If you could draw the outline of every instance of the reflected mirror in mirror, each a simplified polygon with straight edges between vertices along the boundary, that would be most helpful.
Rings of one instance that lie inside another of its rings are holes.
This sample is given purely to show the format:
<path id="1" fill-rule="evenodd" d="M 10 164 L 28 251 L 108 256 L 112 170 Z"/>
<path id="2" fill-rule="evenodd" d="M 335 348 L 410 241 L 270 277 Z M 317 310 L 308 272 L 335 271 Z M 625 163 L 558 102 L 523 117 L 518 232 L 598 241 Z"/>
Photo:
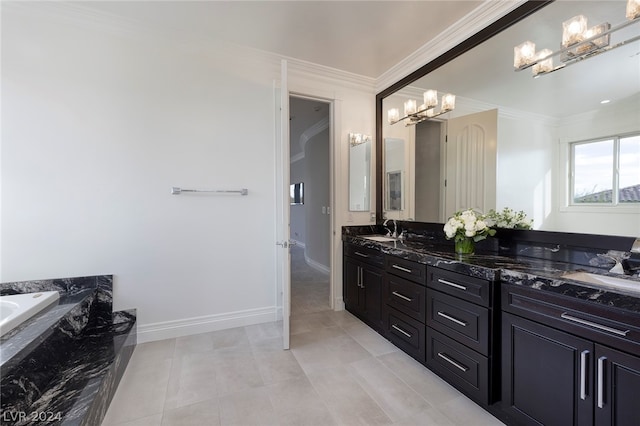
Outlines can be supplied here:
<path id="1" fill-rule="evenodd" d="M 351 133 L 349 136 L 349 211 L 370 211 L 371 187 L 371 158 L 372 140 L 371 136 Z"/>
<path id="2" fill-rule="evenodd" d="M 296 183 L 290 185 L 290 205 L 304 205 L 304 182 Z"/>
<path id="3" fill-rule="evenodd" d="M 623 146 L 596 161 L 625 156 L 625 167 L 632 167 L 633 183 L 622 176 L 611 178 L 612 185 L 583 189 L 602 196 L 597 202 L 584 202 L 593 198 L 583 198 L 576 202 L 570 179 L 572 163 L 581 160 L 572 154 L 572 145 L 591 141 L 636 139 L 640 133 L 640 40 L 632 41 L 620 47 L 578 62 L 557 71 L 534 78 L 530 69 L 518 72 L 514 71 L 514 47 L 528 40 L 534 42 L 538 51 L 546 47 L 557 51 L 562 39 L 562 23 L 578 14 L 586 16 L 591 27 L 607 21 L 613 27 L 625 21 L 625 1 L 579 1 L 553 2 L 463 54 L 384 97 L 377 105 L 383 109 L 378 114 L 384 155 L 386 138 L 404 138 L 408 141 L 417 141 L 418 126 L 388 125 L 387 109 L 408 99 L 422 99 L 423 92 L 430 89 L 456 94 L 456 109 L 436 119 L 447 129 L 452 120 L 473 114 L 495 110 L 497 115 L 497 138 L 495 142 L 495 182 L 483 175 L 473 178 L 483 182 L 483 196 L 492 199 L 484 209 L 509 207 L 517 211 L 522 210 L 534 221 L 534 229 L 554 231 L 631 236 L 640 236 L 640 154 L 637 144 L 630 144 L 634 152 L 628 153 Z M 437 186 L 442 194 L 438 206 L 441 213 L 437 221 L 444 222 L 449 214 L 447 195 L 451 181 L 441 177 L 465 175 L 477 162 L 468 163 L 460 170 L 445 154 L 436 165 L 440 167 L 440 177 L 431 177 L 426 184 L 417 181 L 415 173 L 406 172 L 405 206 L 415 205 L 417 196 Z M 640 35 L 640 20 L 610 35 L 612 45 Z M 404 167 L 414 160 L 415 171 L 434 166 L 419 163 L 417 153 L 412 151 Z M 384 166 L 380 180 L 384 184 L 388 168 Z M 625 188 L 615 188 L 616 183 L 625 184 Z M 421 218 L 416 210 L 416 220 L 429 221 Z M 608 170 L 614 170 L 613 159 Z M 561 59 L 554 57 L 557 65 Z M 630 194 L 635 198 L 623 198 Z"/>
<path id="4" fill-rule="evenodd" d="M 405 154 L 405 140 L 396 138 L 385 138 L 384 143 L 384 160 L 385 170 L 384 191 L 385 210 L 388 212 L 400 212 L 404 210 L 405 177 L 405 165 L 406 161 Z M 393 217 L 387 214 L 387 217 L 401 220 L 402 216 Z"/>

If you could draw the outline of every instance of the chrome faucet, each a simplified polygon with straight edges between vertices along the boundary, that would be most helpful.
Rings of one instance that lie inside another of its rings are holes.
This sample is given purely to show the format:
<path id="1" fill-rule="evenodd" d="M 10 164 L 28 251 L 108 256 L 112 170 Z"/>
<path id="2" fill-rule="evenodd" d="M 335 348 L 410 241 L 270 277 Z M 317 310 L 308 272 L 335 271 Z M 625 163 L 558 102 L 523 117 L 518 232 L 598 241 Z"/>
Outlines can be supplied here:
<path id="1" fill-rule="evenodd" d="M 395 219 L 386 219 L 383 223 L 383 227 L 387 230 L 387 236 L 389 236 L 393 238 L 397 238 L 398 237 L 397 230 L 397 224 Z M 394 229 L 392 234 L 391 230 L 387 227 L 387 224 L 389 221 L 390 220 L 393 222 Z"/>

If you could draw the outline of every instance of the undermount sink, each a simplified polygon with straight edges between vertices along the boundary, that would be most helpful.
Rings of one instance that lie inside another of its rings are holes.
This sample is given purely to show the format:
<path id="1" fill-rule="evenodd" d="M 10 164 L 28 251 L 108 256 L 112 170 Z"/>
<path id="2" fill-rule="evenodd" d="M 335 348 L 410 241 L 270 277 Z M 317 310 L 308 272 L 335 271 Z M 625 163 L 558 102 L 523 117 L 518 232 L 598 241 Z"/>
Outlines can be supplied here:
<path id="1" fill-rule="evenodd" d="M 390 237 L 386 236 L 376 235 L 371 235 L 367 236 L 363 236 L 361 237 L 370 240 L 380 242 L 393 242 L 397 241 L 397 238 Z"/>
<path id="2" fill-rule="evenodd" d="M 632 280 L 584 272 L 575 272 L 573 273 L 568 273 L 563 275 L 563 278 L 566 278 L 587 283 L 614 290 L 622 290 L 635 293 L 640 294 L 640 282 Z"/>

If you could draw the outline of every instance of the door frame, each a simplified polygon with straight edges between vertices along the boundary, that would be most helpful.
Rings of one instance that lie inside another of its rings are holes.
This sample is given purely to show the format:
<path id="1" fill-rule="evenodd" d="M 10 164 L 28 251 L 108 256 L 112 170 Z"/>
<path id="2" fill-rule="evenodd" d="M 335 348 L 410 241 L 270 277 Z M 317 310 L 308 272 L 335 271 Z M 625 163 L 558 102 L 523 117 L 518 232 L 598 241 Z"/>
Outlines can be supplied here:
<path id="1" fill-rule="evenodd" d="M 329 252 L 329 267 L 330 271 L 329 276 L 329 304 L 330 310 L 334 310 L 335 300 L 334 295 L 336 290 L 334 287 L 336 281 L 334 277 L 335 261 L 334 257 L 335 249 L 335 238 L 336 234 L 335 229 L 336 223 L 335 214 L 336 210 L 335 171 L 336 157 L 335 140 L 335 106 L 336 100 L 320 95 L 316 95 L 294 91 L 289 89 L 289 98 L 293 97 L 308 100 L 325 103 L 329 105 L 329 142 L 329 206 L 331 210 L 329 216 Z M 288 143 L 291 144 L 291 139 Z"/>

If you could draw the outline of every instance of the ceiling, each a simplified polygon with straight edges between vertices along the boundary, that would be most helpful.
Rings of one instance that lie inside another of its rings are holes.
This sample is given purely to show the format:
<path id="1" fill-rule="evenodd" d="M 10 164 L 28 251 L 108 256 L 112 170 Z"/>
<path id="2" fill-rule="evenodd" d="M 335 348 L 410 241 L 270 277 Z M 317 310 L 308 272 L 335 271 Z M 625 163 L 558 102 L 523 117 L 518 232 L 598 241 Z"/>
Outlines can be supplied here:
<path id="1" fill-rule="evenodd" d="M 222 40 L 259 49 L 372 78 L 378 77 L 483 3 L 479 0 L 471 1 L 458 0 L 386 1 L 176 1 L 114 1 L 81 2 L 79 7 L 113 15 L 144 26 L 177 33 L 186 33 L 206 39 Z"/>

